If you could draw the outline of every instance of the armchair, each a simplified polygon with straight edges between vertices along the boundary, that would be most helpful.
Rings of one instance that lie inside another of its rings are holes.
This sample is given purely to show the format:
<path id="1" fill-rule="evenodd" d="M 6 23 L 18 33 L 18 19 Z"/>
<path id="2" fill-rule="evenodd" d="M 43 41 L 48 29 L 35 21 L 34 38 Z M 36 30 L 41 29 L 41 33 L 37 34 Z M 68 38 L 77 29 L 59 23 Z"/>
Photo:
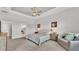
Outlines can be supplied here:
<path id="1" fill-rule="evenodd" d="M 79 51 L 79 40 L 77 40 L 73 41 L 75 40 L 71 41 L 66 40 L 63 38 L 59 37 L 57 41 L 58 43 L 59 44 L 64 48 L 67 50 L 74 51 Z"/>

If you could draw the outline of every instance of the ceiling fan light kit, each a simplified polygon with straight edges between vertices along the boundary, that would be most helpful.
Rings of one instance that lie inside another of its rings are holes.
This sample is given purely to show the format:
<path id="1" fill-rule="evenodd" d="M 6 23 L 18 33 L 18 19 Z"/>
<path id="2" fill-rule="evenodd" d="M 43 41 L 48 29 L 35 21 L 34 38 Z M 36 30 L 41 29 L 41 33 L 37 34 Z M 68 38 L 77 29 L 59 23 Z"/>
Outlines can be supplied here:
<path id="1" fill-rule="evenodd" d="M 35 7 L 33 7 L 32 10 L 32 16 L 40 16 L 41 9 L 40 11 Z"/>

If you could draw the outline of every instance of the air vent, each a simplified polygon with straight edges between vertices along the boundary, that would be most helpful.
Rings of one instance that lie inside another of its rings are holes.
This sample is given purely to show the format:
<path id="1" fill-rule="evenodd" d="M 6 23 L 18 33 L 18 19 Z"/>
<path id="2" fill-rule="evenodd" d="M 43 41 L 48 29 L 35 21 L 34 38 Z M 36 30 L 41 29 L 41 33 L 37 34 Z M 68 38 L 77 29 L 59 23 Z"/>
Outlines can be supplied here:
<path id="1" fill-rule="evenodd" d="M 8 13 L 8 11 L 4 10 L 0 10 L 4 13 Z"/>

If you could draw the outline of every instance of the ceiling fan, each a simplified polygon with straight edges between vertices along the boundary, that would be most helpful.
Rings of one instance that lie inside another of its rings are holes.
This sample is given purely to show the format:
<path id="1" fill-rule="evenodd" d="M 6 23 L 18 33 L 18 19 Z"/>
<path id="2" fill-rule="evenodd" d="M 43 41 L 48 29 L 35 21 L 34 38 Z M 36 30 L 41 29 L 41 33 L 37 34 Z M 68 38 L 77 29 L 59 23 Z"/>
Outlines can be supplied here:
<path id="1" fill-rule="evenodd" d="M 40 9 L 39 11 L 37 7 L 34 7 L 30 9 L 32 9 L 32 16 L 40 16 L 40 14 L 42 11 Z"/>

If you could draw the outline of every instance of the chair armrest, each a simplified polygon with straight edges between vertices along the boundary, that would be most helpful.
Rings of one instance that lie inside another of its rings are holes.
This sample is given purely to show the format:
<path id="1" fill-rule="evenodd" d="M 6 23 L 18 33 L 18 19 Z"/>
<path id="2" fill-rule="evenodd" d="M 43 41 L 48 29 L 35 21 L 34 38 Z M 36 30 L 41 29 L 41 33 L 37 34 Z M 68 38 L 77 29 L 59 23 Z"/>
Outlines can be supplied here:
<path id="1" fill-rule="evenodd" d="M 79 51 L 79 41 L 70 41 L 70 50 L 75 51 Z"/>
<path id="2" fill-rule="evenodd" d="M 57 42 L 64 48 L 67 50 L 69 50 L 69 41 L 64 39 L 65 38 L 58 38 Z"/>

